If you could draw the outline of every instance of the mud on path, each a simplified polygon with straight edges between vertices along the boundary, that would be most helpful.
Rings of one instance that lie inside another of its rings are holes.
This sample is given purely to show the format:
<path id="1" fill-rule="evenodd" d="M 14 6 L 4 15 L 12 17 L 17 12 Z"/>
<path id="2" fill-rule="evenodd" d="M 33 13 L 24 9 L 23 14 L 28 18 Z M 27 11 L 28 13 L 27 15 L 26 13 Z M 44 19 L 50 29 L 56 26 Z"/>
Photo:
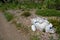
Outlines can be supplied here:
<path id="1" fill-rule="evenodd" d="M 3 40 L 28 40 L 28 39 L 23 37 L 21 34 L 20 32 L 19 34 L 19 30 L 18 32 L 16 28 L 14 25 L 8 23 L 5 18 L 3 14 L 1 12 L 0 15 L 0 39 Z"/>

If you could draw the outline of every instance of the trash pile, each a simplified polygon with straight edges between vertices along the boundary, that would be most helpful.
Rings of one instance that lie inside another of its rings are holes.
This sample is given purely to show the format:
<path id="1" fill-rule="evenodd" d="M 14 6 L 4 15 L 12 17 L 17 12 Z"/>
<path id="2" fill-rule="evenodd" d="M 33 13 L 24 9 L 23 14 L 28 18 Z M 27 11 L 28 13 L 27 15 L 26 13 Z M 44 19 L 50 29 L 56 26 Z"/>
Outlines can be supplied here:
<path id="1" fill-rule="evenodd" d="M 45 32 L 51 33 L 55 33 L 55 31 L 53 27 L 52 23 L 50 23 L 47 19 L 40 17 L 35 17 L 37 18 L 32 18 L 31 20 L 32 26 L 31 27 L 32 31 L 40 30 L 41 31 L 45 30 Z"/>

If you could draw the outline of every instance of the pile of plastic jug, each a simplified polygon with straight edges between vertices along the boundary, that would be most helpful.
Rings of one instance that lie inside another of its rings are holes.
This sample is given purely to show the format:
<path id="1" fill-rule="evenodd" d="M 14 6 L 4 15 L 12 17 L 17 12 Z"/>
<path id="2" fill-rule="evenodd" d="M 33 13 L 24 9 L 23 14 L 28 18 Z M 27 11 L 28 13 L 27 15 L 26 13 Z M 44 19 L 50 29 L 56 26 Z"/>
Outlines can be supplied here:
<path id="1" fill-rule="evenodd" d="M 52 23 L 50 23 L 47 19 L 40 17 L 35 17 L 37 18 L 32 18 L 31 20 L 32 26 L 31 27 L 32 31 L 40 30 L 41 31 L 45 30 L 45 32 L 54 33 L 55 33 L 55 31 L 53 27 Z"/>

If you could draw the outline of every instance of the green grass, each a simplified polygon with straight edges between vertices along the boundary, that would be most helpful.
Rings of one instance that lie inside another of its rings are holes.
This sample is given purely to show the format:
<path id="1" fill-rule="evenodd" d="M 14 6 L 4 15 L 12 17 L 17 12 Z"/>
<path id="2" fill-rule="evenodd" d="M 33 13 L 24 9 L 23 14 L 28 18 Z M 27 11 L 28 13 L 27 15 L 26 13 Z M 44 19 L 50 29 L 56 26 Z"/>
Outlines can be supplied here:
<path id="1" fill-rule="evenodd" d="M 48 9 L 44 10 L 38 9 L 36 12 L 37 15 L 42 16 L 56 16 L 60 17 L 60 11 L 58 11 L 54 9 Z"/>
<path id="2" fill-rule="evenodd" d="M 32 16 L 31 15 L 31 13 L 27 11 L 28 12 L 24 12 L 23 14 L 20 15 L 26 17 Z"/>
<path id="3" fill-rule="evenodd" d="M 38 3 L 28 2 L 30 3 L 27 2 L 23 3 L 16 3 L 18 4 L 14 3 L 4 3 L 6 4 L 0 3 L 0 10 L 4 10 L 13 9 L 28 9 L 37 8 L 41 8 L 41 7 L 40 3 Z"/>
<path id="4" fill-rule="evenodd" d="M 21 8 L 20 4 L 13 3 L 9 3 L 3 4 L 1 2 L 0 6 L 0 10 L 4 10 L 13 9 L 20 9 Z"/>
<path id="5" fill-rule="evenodd" d="M 24 2 L 26 3 L 21 3 L 21 6 L 24 6 L 26 8 L 41 8 L 41 4 L 40 3 L 28 2 Z"/>
<path id="6" fill-rule="evenodd" d="M 11 21 L 14 17 L 11 13 L 7 12 L 4 13 L 5 18 L 9 21 Z"/>

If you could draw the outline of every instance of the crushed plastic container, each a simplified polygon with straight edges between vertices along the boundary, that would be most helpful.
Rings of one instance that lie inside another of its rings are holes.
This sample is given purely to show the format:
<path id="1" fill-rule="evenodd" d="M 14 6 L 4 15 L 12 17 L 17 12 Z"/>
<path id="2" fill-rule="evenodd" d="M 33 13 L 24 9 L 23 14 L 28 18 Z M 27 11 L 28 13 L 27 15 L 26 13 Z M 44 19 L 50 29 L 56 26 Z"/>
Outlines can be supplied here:
<path id="1" fill-rule="evenodd" d="M 39 30 L 42 31 L 45 29 L 45 32 L 54 33 L 56 32 L 54 31 L 52 23 L 51 23 L 46 19 L 38 17 L 35 18 L 32 18 L 31 20 L 32 26 L 31 27 L 32 31 L 36 31 L 37 28 Z"/>

